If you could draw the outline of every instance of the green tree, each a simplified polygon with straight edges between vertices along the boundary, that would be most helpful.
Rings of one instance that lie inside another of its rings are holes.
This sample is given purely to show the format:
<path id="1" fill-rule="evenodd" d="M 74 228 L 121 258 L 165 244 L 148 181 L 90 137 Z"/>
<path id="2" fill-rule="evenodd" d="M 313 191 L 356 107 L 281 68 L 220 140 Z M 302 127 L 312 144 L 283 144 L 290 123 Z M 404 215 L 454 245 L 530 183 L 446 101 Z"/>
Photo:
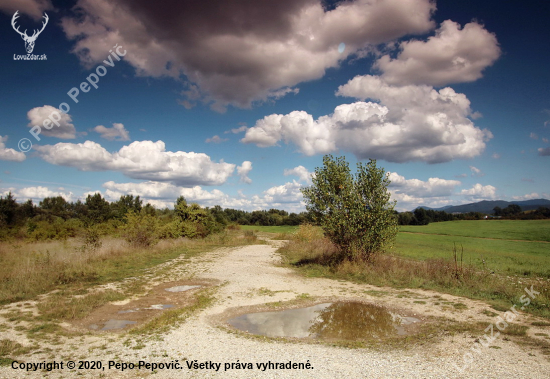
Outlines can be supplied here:
<path id="1" fill-rule="evenodd" d="M 10 192 L 4 197 L 0 196 L 0 225 L 3 226 L 5 225 L 10 226 L 15 224 L 16 217 L 16 213 L 18 205 L 14 196 Z"/>
<path id="2" fill-rule="evenodd" d="M 428 225 L 431 221 L 430 217 L 428 216 L 427 211 L 423 208 L 419 207 L 414 210 L 414 216 L 416 220 L 416 225 Z"/>
<path id="3" fill-rule="evenodd" d="M 70 208 L 69 204 L 61 195 L 56 197 L 47 197 L 43 199 L 43 200 L 39 202 L 39 206 L 43 213 L 48 216 L 54 216 L 61 217 L 64 219 L 68 219 L 70 216 L 69 208 Z"/>
<path id="4" fill-rule="evenodd" d="M 325 235 L 339 248 L 343 258 L 356 261 L 369 261 L 374 254 L 383 252 L 386 248 L 390 247 L 398 231 L 397 220 L 393 209 L 396 202 L 390 202 L 390 194 L 386 187 L 391 183 L 383 168 L 376 168 L 376 160 L 371 159 L 368 164 L 358 163 L 356 175 L 352 175 L 345 157 L 333 158 L 330 154 L 323 157 L 323 167 L 315 169 L 315 175 L 312 179 L 312 185 L 302 189 L 307 209 L 312 214 L 315 221 L 321 225 Z"/>
<path id="5" fill-rule="evenodd" d="M 92 195 L 88 193 L 85 203 L 86 208 L 87 206 L 87 212 L 89 221 L 93 224 L 103 222 L 109 219 L 111 215 L 111 209 L 110 205 L 108 201 L 104 199 L 100 193 L 96 193 Z"/>
<path id="6" fill-rule="evenodd" d="M 133 195 L 122 195 L 118 201 L 111 204 L 113 211 L 119 219 L 123 219 L 129 210 L 139 213 L 141 210 L 143 201 L 141 200 L 139 194 L 135 199 Z"/>

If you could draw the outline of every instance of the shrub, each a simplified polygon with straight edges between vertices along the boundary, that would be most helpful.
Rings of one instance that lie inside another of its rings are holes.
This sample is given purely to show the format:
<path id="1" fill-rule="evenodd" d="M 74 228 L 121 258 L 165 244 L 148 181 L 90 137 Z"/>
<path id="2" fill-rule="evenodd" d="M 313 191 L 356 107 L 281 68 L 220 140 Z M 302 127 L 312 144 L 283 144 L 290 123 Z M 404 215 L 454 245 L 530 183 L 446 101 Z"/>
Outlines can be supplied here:
<path id="1" fill-rule="evenodd" d="M 159 233 L 158 235 L 160 239 L 175 239 L 183 236 L 181 223 L 179 220 L 175 220 L 167 223 L 163 225 L 159 228 Z"/>
<path id="2" fill-rule="evenodd" d="M 139 213 L 132 210 L 127 212 L 126 217 L 126 224 L 124 227 L 124 237 L 127 242 L 136 247 L 147 247 L 153 245 L 158 242 L 159 228 L 159 223 L 156 217 L 140 212 Z"/>
<path id="3" fill-rule="evenodd" d="M 51 222 L 46 220 L 38 221 L 30 220 L 27 225 L 27 235 L 30 240 L 38 241 L 47 240 L 63 240 L 77 235 L 79 230 L 82 228 L 82 222 L 77 219 L 70 219 L 65 221 L 59 217 L 55 217 Z"/>
<path id="4" fill-rule="evenodd" d="M 323 159 L 324 167 L 315 169 L 315 174 L 312 178 L 312 185 L 302 190 L 307 210 L 311 212 L 315 221 L 321 225 L 325 235 L 338 247 L 343 258 L 355 261 L 370 261 L 375 253 L 382 252 L 393 243 L 398 231 L 397 220 L 393 210 L 396 202 L 390 202 L 390 194 L 387 188 L 390 182 L 383 168 L 376 168 L 376 160 L 371 159 L 365 166 L 360 161 L 357 165 L 357 173 L 353 176 L 344 157 L 334 158 L 330 155 L 326 155 Z"/>
<path id="5" fill-rule="evenodd" d="M 302 242 L 311 242 L 315 240 L 323 237 L 322 229 L 318 227 L 311 224 L 306 223 L 301 225 L 300 225 L 294 235 L 294 240 Z"/>
<path id="6" fill-rule="evenodd" d="M 84 251 L 94 252 L 101 248 L 102 244 L 101 239 L 101 235 L 98 226 L 89 226 L 85 231 L 83 242 L 83 246 L 80 248 Z"/>
<path id="7" fill-rule="evenodd" d="M 175 213 L 176 213 L 181 226 L 182 236 L 190 238 L 203 238 L 210 234 L 223 230 L 223 225 L 216 222 L 211 214 L 207 210 L 202 208 L 196 203 L 192 203 L 191 205 L 187 205 L 187 202 L 182 198 L 177 201 L 175 209 Z"/>

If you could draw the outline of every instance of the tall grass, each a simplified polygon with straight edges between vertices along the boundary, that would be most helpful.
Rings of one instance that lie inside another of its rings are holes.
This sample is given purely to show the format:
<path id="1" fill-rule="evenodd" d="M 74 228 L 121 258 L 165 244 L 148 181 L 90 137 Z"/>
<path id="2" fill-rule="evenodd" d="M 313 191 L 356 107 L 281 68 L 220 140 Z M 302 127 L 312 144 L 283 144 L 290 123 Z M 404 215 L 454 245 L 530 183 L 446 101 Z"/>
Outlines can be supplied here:
<path id="1" fill-rule="evenodd" d="M 120 238 L 104 238 L 99 245 L 95 239 L 90 244 L 77 239 L 69 239 L 65 241 L 57 241 L 30 243 L 0 243 L 0 304 L 29 299 L 58 288 L 79 287 L 116 281 L 142 273 L 144 269 L 157 265 L 185 253 L 190 254 L 206 251 L 215 247 L 244 245 L 256 242 L 254 237 L 243 238 L 240 232 L 214 234 L 203 239 L 188 239 L 162 240 L 153 247 L 135 247 Z"/>
<path id="2" fill-rule="evenodd" d="M 401 288 L 418 288 L 431 289 L 456 295 L 485 300 L 505 308 L 515 304 L 520 305 L 519 298 L 525 294 L 524 287 L 532 288 L 540 293 L 524 311 L 550 319 L 550 281 L 540 278 L 528 278 L 502 275 L 461 262 L 460 251 L 448 251 L 448 258 L 436 258 L 421 260 L 416 260 L 395 255 L 379 255 L 370 263 L 360 263 L 339 259 L 337 248 L 327 239 L 323 237 L 310 226 L 300 228 L 293 238 L 279 250 L 287 264 L 299 268 L 305 275 L 343 279 L 380 286 L 389 286 Z"/>

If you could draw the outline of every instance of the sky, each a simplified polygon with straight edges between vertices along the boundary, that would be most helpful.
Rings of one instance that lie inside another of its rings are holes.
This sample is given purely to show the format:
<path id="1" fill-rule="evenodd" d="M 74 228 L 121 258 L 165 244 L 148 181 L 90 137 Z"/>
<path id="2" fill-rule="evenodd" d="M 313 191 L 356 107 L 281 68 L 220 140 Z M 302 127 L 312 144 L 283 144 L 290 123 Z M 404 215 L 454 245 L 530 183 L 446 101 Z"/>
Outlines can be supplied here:
<path id="1" fill-rule="evenodd" d="M 201 205 L 250 210 L 275 208 L 295 212 L 306 210 L 300 189 L 311 184 L 311 174 L 322 165 L 323 155 L 345 156 L 354 173 L 356 163 L 374 159 L 390 175 L 390 191 L 398 211 L 411 210 L 421 205 L 435 208 L 487 200 L 550 199 L 550 23 L 550 2 L 529 0 L 521 2 L 483 0 L 354 0 L 337 2 L 316 0 L 218 0 L 153 2 L 144 0 L 0 0 L 0 194 L 12 193 L 20 203 L 30 199 L 38 204 L 44 197 L 62 196 L 68 201 L 84 200 L 88 194 L 99 192 L 111 202 L 126 194 L 137 195 L 159 208 L 172 207 L 178 195 Z"/>

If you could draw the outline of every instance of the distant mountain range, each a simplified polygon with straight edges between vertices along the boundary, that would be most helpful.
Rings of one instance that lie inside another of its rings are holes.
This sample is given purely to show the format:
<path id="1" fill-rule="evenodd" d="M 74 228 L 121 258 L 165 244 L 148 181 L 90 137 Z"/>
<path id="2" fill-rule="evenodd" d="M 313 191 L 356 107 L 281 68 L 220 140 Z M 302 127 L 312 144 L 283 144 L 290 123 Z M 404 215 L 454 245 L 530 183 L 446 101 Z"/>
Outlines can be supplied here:
<path id="1" fill-rule="evenodd" d="M 516 201 L 512 201 L 510 202 L 501 200 L 489 201 L 481 201 L 479 202 L 453 206 L 452 205 L 439 208 L 432 208 L 424 206 L 421 206 L 421 208 L 439 211 L 444 211 L 448 213 L 461 212 L 459 213 L 478 212 L 489 214 L 494 214 L 493 209 L 496 207 L 505 208 L 511 204 L 516 204 L 520 206 L 523 211 L 530 210 L 534 210 L 540 207 L 545 207 L 550 208 L 550 200 L 544 199 L 532 199 L 534 200 Z"/>

